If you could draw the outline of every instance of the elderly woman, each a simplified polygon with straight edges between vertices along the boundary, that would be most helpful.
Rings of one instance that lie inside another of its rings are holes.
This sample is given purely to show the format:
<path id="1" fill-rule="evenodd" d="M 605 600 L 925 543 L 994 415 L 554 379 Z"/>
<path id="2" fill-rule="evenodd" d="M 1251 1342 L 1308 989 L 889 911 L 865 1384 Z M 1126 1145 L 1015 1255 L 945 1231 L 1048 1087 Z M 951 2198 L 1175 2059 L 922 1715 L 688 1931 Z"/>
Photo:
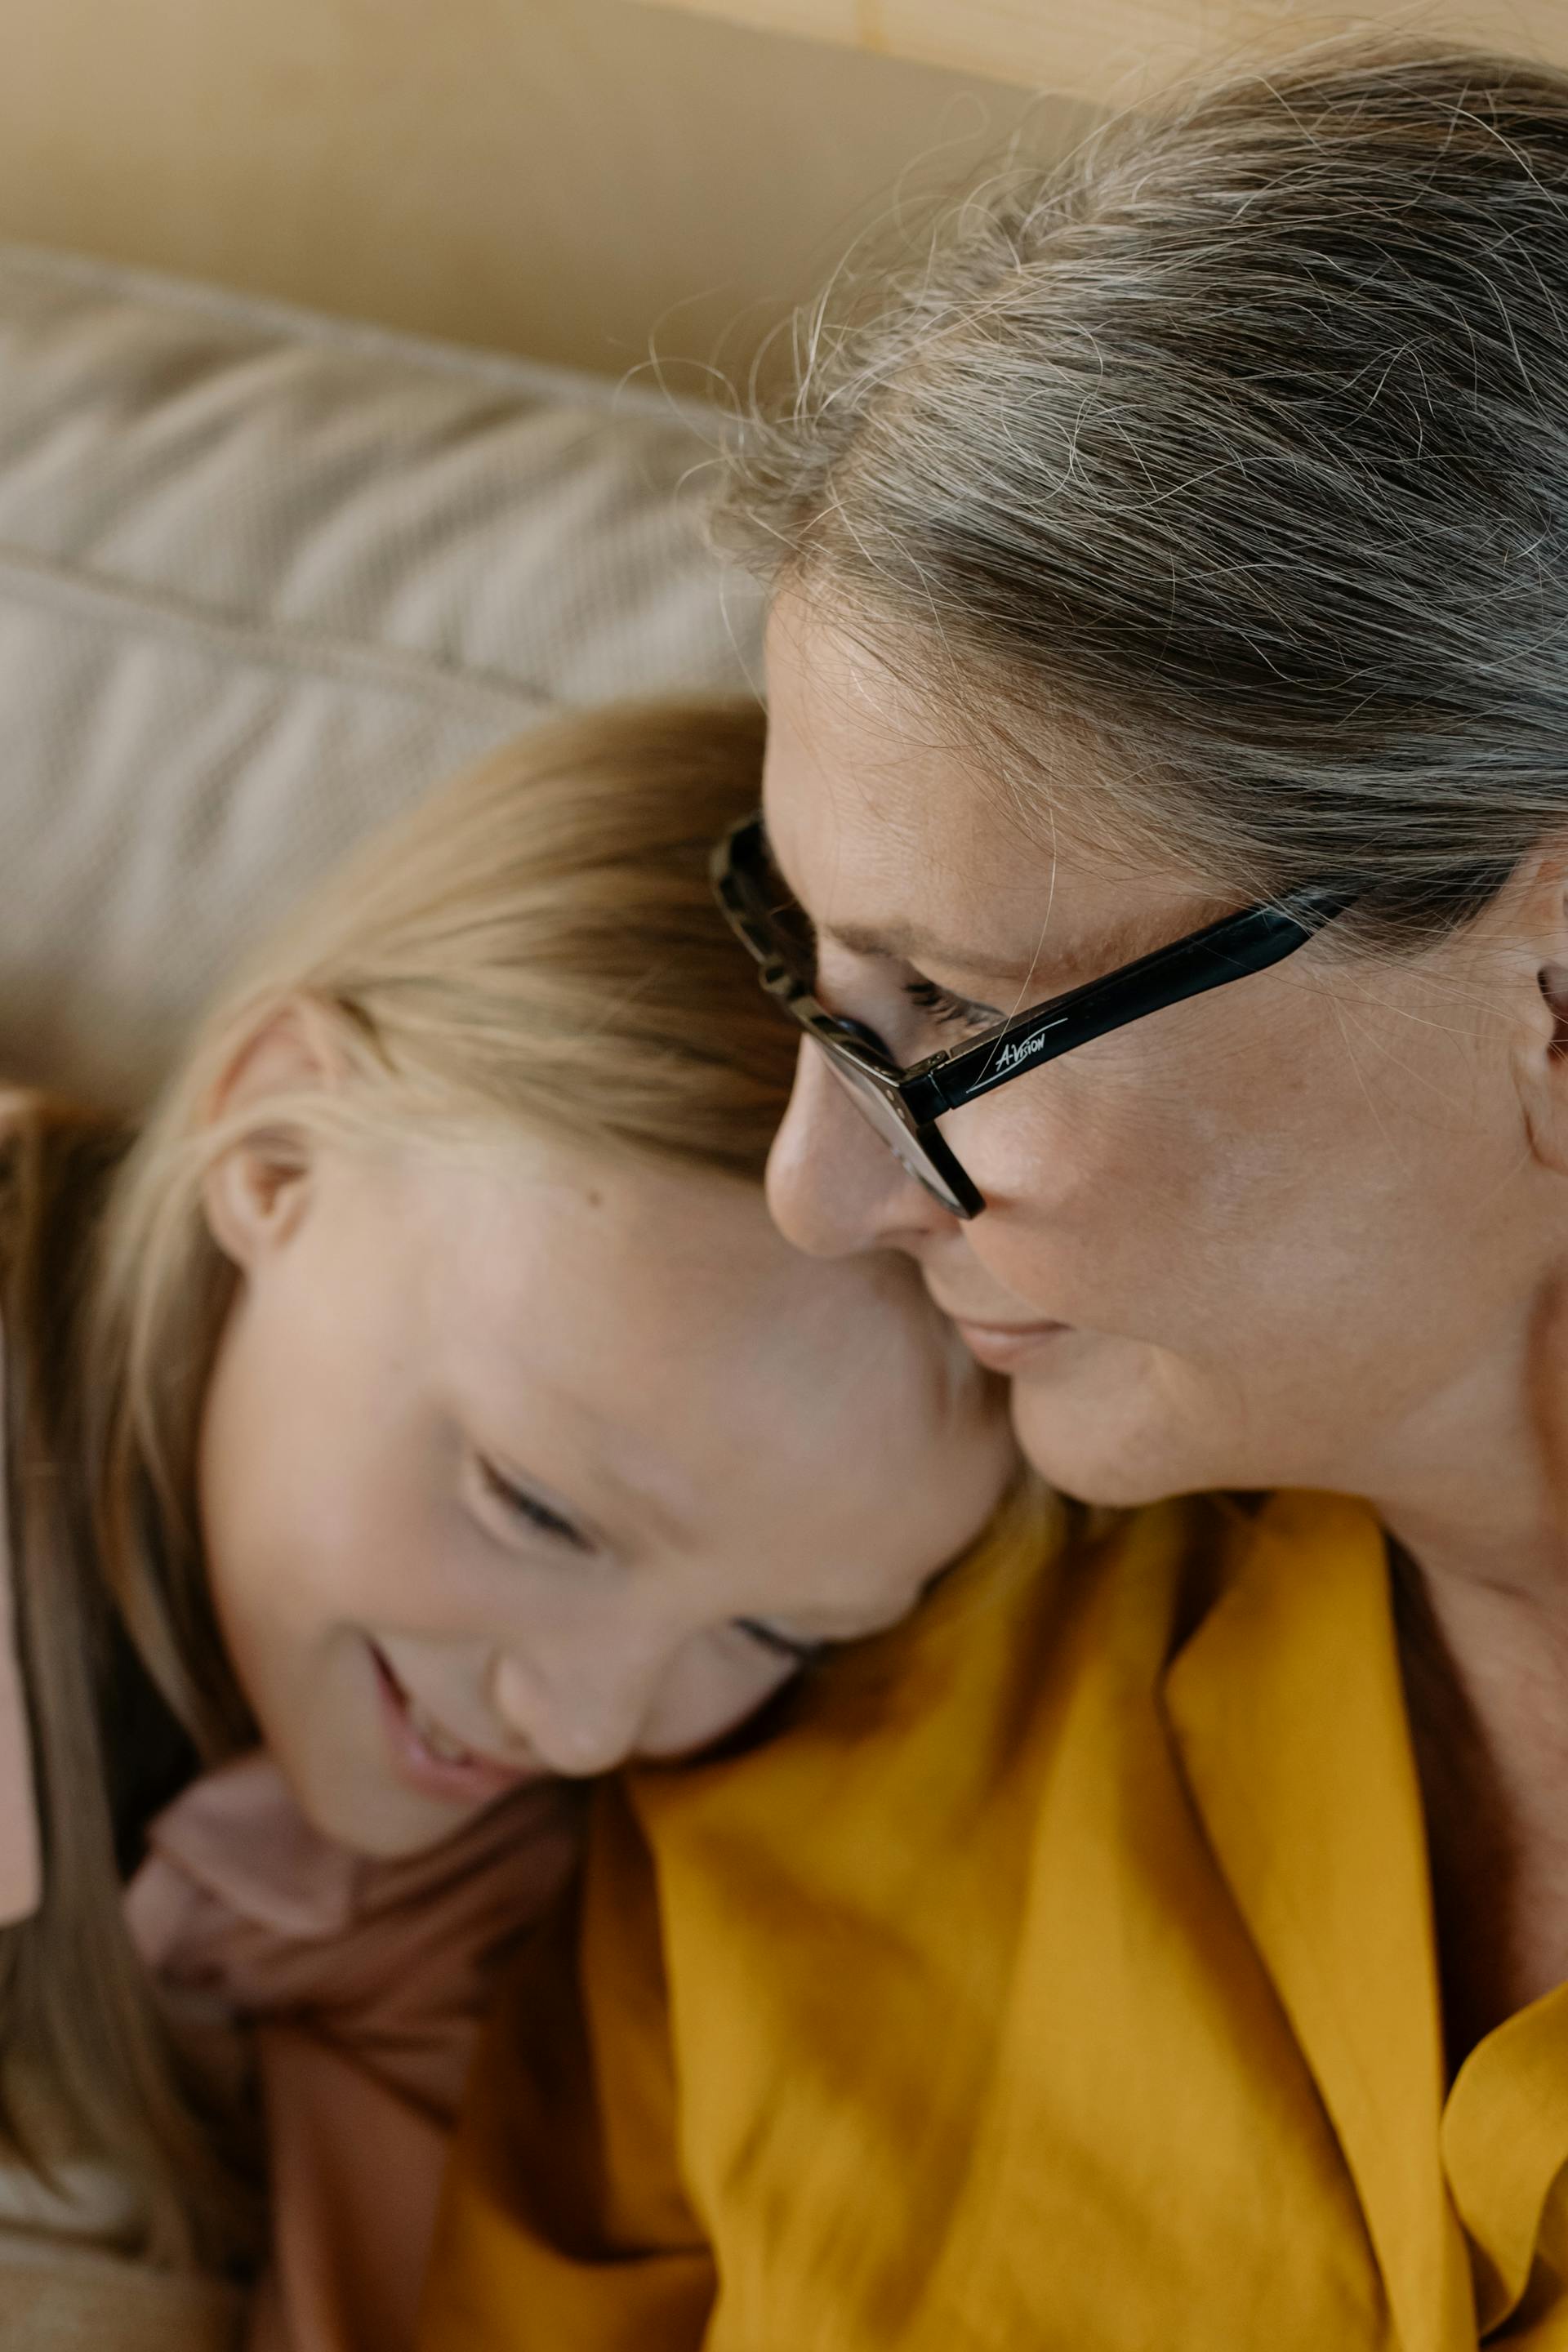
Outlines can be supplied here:
<path id="1" fill-rule="evenodd" d="M 586 1900 L 583 2072 L 598 2086 L 600 2133 L 574 2183 L 542 2179 L 528 2017 L 554 2017 L 537 1987 L 509 2021 L 510 2083 L 481 2102 L 448 2219 L 431 2344 L 930 2352 L 1568 2346 L 1568 81 L 1544 70 L 1466 56 L 1321 51 L 1285 73 L 1233 83 L 1099 142 L 1058 178 L 994 184 L 862 319 L 813 339 L 814 372 L 780 428 L 750 439 L 738 505 L 774 577 L 766 817 L 727 845 L 722 892 L 771 988 L 809 1033 L 771 1175 L 774 1215 L 812 1251 L 904 1250 L 983 1362 L 1010 1374 L 1025 1448 L 1070 1494 L 1132 1510 L 1038 1576 L 1005 1577 L 802 1698 L 797 1743 L 633 1793 L 605 1828 Z M 612 1943 L 616 1904 L 657 1942 L 669 1998 L 656 2032 Z"/>

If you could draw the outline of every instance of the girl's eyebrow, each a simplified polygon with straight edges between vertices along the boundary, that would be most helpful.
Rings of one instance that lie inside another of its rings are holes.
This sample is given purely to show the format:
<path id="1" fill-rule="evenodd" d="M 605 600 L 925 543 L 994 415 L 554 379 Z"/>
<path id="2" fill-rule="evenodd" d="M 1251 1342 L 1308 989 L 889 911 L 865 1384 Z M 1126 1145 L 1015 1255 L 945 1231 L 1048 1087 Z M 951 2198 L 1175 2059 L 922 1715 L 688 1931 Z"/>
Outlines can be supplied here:
<path id="1" fill-rule="evenodd" d="M 657 1539 L 675 1549 L 691 1543 L 694 1516 L 700 1511 L 700 1490 L 672 1464 L 661 1477 L 659 1464 L 650 1458 L 641 1464 L 628 1454 L 624 1423 L 606 1410 L 576 1376 L 542 1372 L 536 1366 L 524 1375 L 521 1385 L 503 1391 L 496 1411 L 498 1426 L 493 1435 L 482 1426 L 488 1416 L 479 1414 L 470 1425 L 470 1437 L 507 1476 L 537 1486 L 545 1503 L 564 1502 L 498 1433 L 509 1413 L 513 1431 L 536 1423 L 541 1396 L 565 1420 L 553 1423 L 555 1447 L 567 1444 L 585 1483 L 605 1492 L 611 1512 L 620 1525 L 652 1531 Z M 523 1453 L 537 1452 L 541 1441 L 536 1432 L 523 1441 Z"/>
<path id="2" fill-rule="evenodd" d="M 613 1444 L 594 1448 L 585 1464 L 588 1479 L 606 1494 L 612 1517 L 623 1528 L 652 1533 L 657 1540 L 673 1549 L 688 1546 L 692 1542 L 692 1526 L 672 1497 L 630 1466 L 615 1461 Z M 586 1417 L 606 1430 L 612 1427 L 591 1410 Z"/>

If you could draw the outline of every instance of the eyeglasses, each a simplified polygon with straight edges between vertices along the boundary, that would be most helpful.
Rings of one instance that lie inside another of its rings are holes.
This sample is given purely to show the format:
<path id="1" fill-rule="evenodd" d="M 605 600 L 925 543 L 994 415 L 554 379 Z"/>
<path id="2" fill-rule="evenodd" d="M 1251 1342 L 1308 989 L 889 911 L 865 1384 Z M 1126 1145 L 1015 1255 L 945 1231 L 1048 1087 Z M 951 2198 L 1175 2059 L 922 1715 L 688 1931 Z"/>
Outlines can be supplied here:
<path id="1" fill-rule="evenodd" d="M 763 821 L 760 814 L 733 826 L 714 852 L 711 871 L 716 897 L 731 928 L 758 964 L 761 984 L 813 1040 L 865 1117 L 904 1167 L 949 1213 L 967 1220 L 980 1214 L 986 1202 L 935 1125 L 940 1118 L 1089 1042 L 1170 1006 L 1279 963 L 1346 908 L 1358 894 L 1353 888 L 1320 887 L 1251 907 L 1131 961 L 1105 976 L 998 1023 L 971 1041 L 902 1068 L 873 1030 L 826 1011 L 815 997 L 815 948 L 808 919 L 790 898 L 768 854 Z"/>

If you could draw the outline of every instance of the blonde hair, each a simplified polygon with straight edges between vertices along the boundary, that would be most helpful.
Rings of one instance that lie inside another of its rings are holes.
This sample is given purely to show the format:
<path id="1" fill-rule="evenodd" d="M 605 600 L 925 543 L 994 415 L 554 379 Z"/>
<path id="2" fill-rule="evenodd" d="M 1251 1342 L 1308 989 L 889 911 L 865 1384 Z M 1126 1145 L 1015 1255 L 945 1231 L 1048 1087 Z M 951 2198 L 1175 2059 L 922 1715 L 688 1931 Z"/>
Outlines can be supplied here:
<path id="1" fill-rule="evenodd" d="M 647 1155 L 739 1180 L 757 1181 L 790 1085 L 794 1045 L 746 975 L 709 895 L 711 842 L 758 799 L 763 723 L 756 708 L 708 703 L 625 708 L 543 728 L 457 778 L 364 846 L 216 1001 L 145 1127 L 119 1161 L 88 1129 L 43 1120 L 13 1153 L 5 1319 L 23 1368 L 13 1416 L 12 1481 L 22 1636 L 29 1689 L 59 1693 L 60 1721 L 34 1713 L 51 1891 L 39 1919 L 0 1937 L 0 2048 L 47 2046 L 80 2126 L 162 2184 L 159 2244 L 179 2258 L 222 2245 L 235 2211 L 192 2181 L 192 2106 L 127 1976 L 136 1964 L 117 1925 L 110 1841 L 100 1822 L 94 1897 L 76 1823 L 95 1814 L 81 1760 L 94 1758 L 100 1784 L 113 1762 L 88 1737 L 75 1654 L 107 1592 L 166 1705 L 206 1761 L 232 1753 L 255 1735 L 214 1621 L 201 1555 L 196 1452 L 202 1402 L 236 1279 L 207 1230 L 202 1188 L 216 1159 L 260 1124 L 279 1138 L 333 1122 L 363 1131 L 454 1136 L 509 1126 L 608 1153 Z M 347 1072 L 344 1085 L 225 1116 L 225 1079 L 286 1007 L 305 1003 L 332 1024 Z M 52 2000 L 51 1944 L 78 2000 L 96 1998 L 69 1962 L 89 1931 L 113 1992 L 99 1999 L 94 2065 L 81 2066 L 79 2020 Z M 77 1313 L 41 1295 L 37 1268 L 60 1255 L 62 1227 L 79 1268 Z M 79 1229 L 96 1201 L 97 1247 L 84 1254 Z M 60 1482 L 33 1473 L 68 1464 L 63 1508 Z M 90 1174 L 68 1181 L 85 1151 Z"/>

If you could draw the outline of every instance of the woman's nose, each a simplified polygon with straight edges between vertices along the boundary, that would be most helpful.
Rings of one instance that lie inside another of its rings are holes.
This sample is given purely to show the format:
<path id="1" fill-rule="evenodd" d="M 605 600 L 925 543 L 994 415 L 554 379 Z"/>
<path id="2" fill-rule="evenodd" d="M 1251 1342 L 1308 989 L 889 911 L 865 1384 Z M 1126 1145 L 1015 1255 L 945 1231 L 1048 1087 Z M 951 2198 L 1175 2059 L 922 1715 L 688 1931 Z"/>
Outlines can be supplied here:
<path id="1" fill-rule="evenodd" d="M 549 1672 L 541 1670 L 536 1658 L 502 1654 L 497 1660 L 491 1697 L 495 1712 L 546 1770 L 572 1778 L 587 1777 L 615 1769 L 636 1752 L 651 1702 L 649 1674 L 627 1663 L 618 1666 L 601 1643 L 581 1674 L 561 1661 Z"/>
<path id="2" fill-rule="evenodd" d="M 874 1248 L 913 1244 L 921 1236 L 951 1227 L 952 1218 L 905 1169 L 859 1111 L 816 1045 L 803 1038 L 789 1104 L 769 1156 L 766 1195 L 774 1222 L 786 1239 L 812 1255 L 836 1257 Z"/>

